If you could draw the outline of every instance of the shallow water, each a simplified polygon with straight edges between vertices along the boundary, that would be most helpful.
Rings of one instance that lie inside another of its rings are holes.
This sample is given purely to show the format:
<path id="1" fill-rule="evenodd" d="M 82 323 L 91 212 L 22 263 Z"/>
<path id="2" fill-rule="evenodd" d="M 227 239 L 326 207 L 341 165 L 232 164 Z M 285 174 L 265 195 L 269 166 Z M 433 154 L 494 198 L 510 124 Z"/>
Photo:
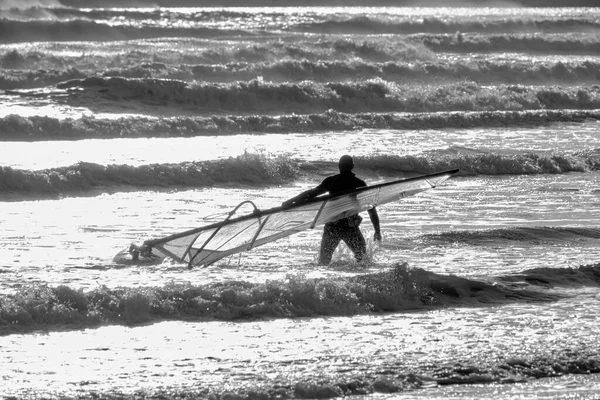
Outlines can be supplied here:
<path id="1" fill-rule="evenodd" d="M 458 308 L 397 314 L 299 319 L 287 319 L 239 322 L 206 322 L 198 323 L 164 322 L 133 328 L 114 326 L 82 331 L 53 332 L 11 336 L 0 339 L 5 352 L 3 374 L 11 379 L 4 394 L 19 393 L 23 388 L 45 386 L 50 393 L 66 391 L 71 395 L 93 391 L 112 391 L 131 393 L 141 388 L 146 390 L 170 388 L 209 389 L 218 390 L 279 385 L 285 387 L 312 375 L 322 382 L 342 382 L 366 373 L 374 379 L 416 373 L 424 381 L 424 391 L 406 393 L 407 398 L 491 395 L 499 392 L 504 398 L 533 390 L 521 385 L 458 387 L 436 386 L 431 380 L 460 365 L 480 370 L 479 379 L 493 379 L 489 370 L 505 361 L 544 358 L 560 364 L 565 348 L 581 357 L 598 352 L 593 334 L 599 310 L 588 302 L 596 302 L 600 294 L 597 289 L 588 289 L 574 300 L 553 302 L 552 306 L 527 304 Z M 560 394 L 559 382 L 571 382 L 583 395 L 598 387 L 595 378 L 569 377 L 532 383 L 536 391 Z M 461 377 L 448 373 L 459 382 Z"/>
<path id="2" fill-rule="evenodd" d="M 4 35 L 0 47 L 0 219 L 0 363 L 2 396 L 22 398 L 112 398 L 205 397 L 227 393 L 275 398 L 454 398 L 469 399 L 598 398 L 600 363 L 596 325 L 600 311 L 598 196 L 600 192 L 598 57 L 598 8 L 392 8 L 79 9 L 41 7 L 0 11 Z M 371 184 L 454 168 L 462 171 L 437 188 L 379 208 L 384 240 L 376 245 L 368 217 L 361 226 L 369 242 L 369 263 L 357 264 L 346 247 L 340 246 L 330 267 L 316 266 L 321 229 L 307 231 L 223 260 L 207 268 L 190 269 L 169 259 L 150 265 L 117 264 L 112 257 L 131 244 L 220 221 L 240 202 L 251 199 L 261 210 L 271 208 L 336 172 L 340 154 L 354 155 L 357 174 Z"/>
<path id="3" fill-rule="evenodd" d="M 529 151 L 538 153 L 559 151 L 566 153 L 593 147 L 597 144 L 598 120 L 577 124 L 565 124 L 544 128 L 506 128 L 427 130 L 402 131 L 380 130 L 349 131 L 335 133 L 299 133 L 225 136 L 207 136 L 191 138 L 105 139 L 92 139 L 71 141 L 6 142 L 0 149 L 0 165 L 21 169 L 34 170 L 69 166 L 82 161 L 103 165 L 124 164 L 137 166 L 155 163 L 178 163 L 192 160 L 201 161 L 240 156 L 244 153 L 286 154 L 293 158 L 308 162 L 334 159 L 347 149 L 355 149 L 352 155 L 361 156 L 410 154 L 417 155 L 439 150 L 454 152 L 490 153 L 495 151 L 509 154 Z"/>

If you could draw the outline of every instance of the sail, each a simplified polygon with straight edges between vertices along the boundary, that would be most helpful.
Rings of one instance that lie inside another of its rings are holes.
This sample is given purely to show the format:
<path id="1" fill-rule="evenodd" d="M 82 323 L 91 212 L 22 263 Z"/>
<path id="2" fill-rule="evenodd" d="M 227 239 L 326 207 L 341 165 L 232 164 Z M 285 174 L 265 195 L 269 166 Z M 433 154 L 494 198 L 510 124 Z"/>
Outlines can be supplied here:
<path id="1" fill-rule="evenodd" d="M 191 266 L 202 265 L 209 265 L 220 259 L 291 235 L 295 233 L 362 212 L 376 206 L 398 200 L 437 186 L 459 171 L 456 169 L 422 176 L 388 182 L 360 188 L 339 195 L 318 197 L 302 204 L 289 207 L 278 207 L 267 210 L 258 210 L 254 205 L 254 212 L 237 218 L 231 218 L 240 207 L 250 202 L 243 202 L 234 209 L 224 221 L 165 237 L 144 242 L 143 247 L 156 255 L 167 256 Z"/>

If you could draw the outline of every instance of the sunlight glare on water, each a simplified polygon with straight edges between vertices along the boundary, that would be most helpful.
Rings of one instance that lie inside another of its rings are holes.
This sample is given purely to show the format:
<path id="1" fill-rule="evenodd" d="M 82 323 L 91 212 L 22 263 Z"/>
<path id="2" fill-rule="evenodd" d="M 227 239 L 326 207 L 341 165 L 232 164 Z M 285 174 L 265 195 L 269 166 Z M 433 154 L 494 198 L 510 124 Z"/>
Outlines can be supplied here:
<path id="1" fill-rule="evenodd" d="M 437 130 L 393 131 L 372 130 L 331 133 L 301 133 L 253 135 L 207 136 L 189 138 L 99 139 L 66 141 L 7 142 L 0 147 L 0 166 L 9 166 L 13 168 L 33 170 L 70 166 L 82 161 L 103 165 L 124 164 L 136 166 L 154 163 L 175 163 L 221 159 L 238 156 L 244 153 L 286 154 L 290 157 L 311 161 L 335 160 L 348 149 L 353 149 L 353 156 L 371 156 L 381 154 L 396 156 L 425 154 L 429 152 L 444 150 L 469 154 L 492 152 L 555 151 L 567 153 L 586 147 L 593 147 L 597 140 L 598 121 L 580 124 L 565 124 L 542 129 L 508 129 Z"/>
<path id="2" fill-rule="evenodd" d="M 66 384 L 73 389 L 85 384 L 86 390 L 119 390 L 131 394 L 142 381 L 145 387 L 220 387 L 239 387 L 250 377 L 268 376 L 281 384 L 318 371 L 321 378 L 350 374 L 364 368 L 392 371 L 412 368 L 423 371 L 439 369 L 461 363 L 468 366 L 472 361 L 483 368 L 534 353 L 546 357 L 555 345 L 546 342 L 546 335 L 536 335 L 537 331 L 553 332 L 551 342 L 561 342 L 575 349 L 591 339 L 586 324 L 594 324 L 597 310 L 575 323 L 556 317 L 572 304 L 558 303 L 555 310 L 534 305 L 522 305 L 470 309 L 450 308 L 443 311 L 334 318 L 288 319 L 244 323 L 206 322 L 198 323 L 164 322 L 144 327 L 111 326 L 80 332 L 53 332 L 43 335 L 17 335 L 0 339 L 3 348 L 8 340 L 12 344 L 0 362 L 3 373 L 11 379 L 5 389 L 6 395 L 25 387 L 55 390 Z M 477 394 L 478 386 L 458 387 L 454 385 L 447 389 L 442 386 L 415 394 L 415 398 L 427 398 L 464 392 L 466 396 Z M 559 380 L 555 386 L 539 382 L 547 391 L 560 391 Z M 506 393 L 516 393 L 528 387 L 508 387 Z M 587 382 L 588 390 L 597 387 L 596 379 Z M 592 340 L 587 351 L 593 351 L 599 346 Z M 35 379 L 23 372 L 35 371 Z"/>

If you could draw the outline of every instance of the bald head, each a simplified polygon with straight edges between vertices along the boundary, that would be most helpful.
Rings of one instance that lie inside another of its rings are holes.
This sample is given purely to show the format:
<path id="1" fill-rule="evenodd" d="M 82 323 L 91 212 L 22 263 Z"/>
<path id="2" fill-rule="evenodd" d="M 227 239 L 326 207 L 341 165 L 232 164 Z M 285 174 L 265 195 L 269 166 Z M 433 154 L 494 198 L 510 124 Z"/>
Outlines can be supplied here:
<path id="1" fill-rule="evenodd" d="M 352 171 L 354 167 L 353 158 L 349 155 L 344 155 L 340 158 L 339 163 L 339 168 L 340 172 L 348 171 Z"/>

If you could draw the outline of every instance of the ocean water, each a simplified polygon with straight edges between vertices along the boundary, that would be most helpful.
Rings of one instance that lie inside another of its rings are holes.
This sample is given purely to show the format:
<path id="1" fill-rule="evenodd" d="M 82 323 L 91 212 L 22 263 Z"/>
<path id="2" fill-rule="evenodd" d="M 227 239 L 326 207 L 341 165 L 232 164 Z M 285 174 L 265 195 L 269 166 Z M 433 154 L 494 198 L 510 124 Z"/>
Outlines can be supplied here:
<path id="1" fill-rule="evenodd" d="M 129 399 L 200 398 L 223 399 L 348 398 L 365 399 L 600 399 L 600 246 L 600 8 L 289 7 L 285 8 L 70 8 L 57 5 L 14 8 L 0 5 L 0 396 L 7 399 Z M 271 208 L 336 172 L 340 155 L 354 155 L 357 175 L 371 184 L 459 167 L 460 173 L 437 188 L 379 208 L 384 241 L 376 244 L 368 217 L 361 226 L 369 241 L 369 262 L 359 265 L 342 245 L 330 266 L 315 265 L 321 234 L 319 227 L 223 260 L 207 268 L 190 269 L 169 259 L 157 264 L 120 264 L 113 255 L 135 243 L 219 221 L 242 201 L 251 200 L 260 208 Z"/>

